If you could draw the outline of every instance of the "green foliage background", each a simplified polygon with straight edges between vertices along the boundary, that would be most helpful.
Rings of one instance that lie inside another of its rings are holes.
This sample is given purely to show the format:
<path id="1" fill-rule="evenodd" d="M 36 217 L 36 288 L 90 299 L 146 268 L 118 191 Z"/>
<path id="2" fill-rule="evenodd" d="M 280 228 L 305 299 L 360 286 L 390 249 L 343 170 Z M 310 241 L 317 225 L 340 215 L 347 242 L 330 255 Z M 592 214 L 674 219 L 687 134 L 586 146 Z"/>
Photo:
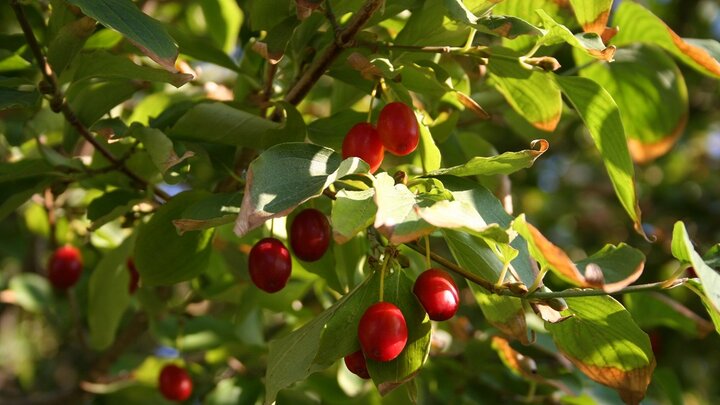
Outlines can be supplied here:
<path id="1" fill-rule="evenodd" d="M 617 392 L 593 381 L 558 355 L 558 347 L 584 364 L 603 364 L 634 369 L 658 362 L 644 403 L 709 404 L 720 402 L 715 376 L 720 373 L 717 301 L 720 258 L 720 96 L 717 41 L 691 41 L 716 59 L 698 61 L 672 41 L 652 12 L 683 38 L 719 38 L 720 9 L 710 0 L 614 2 L 621 31 L 610 42 L 618 47 L 613 63 L 604 63 L 607 41 L 582 31 L 581 25 L 613 2 L 573 1 L 575 17 L 566 2 L 505 0 L 491 12 L 506 19 L 477 18 L 492 7 L 485 1 L 388 0 L 342 50 L 328 17 L 350 27 L 365 2 L 358 0 L 297 1 L 284 0 L 122 1 L 63 0 L 11 2 L 25 14 L 57 79 L 57 92 L 43 93 L 42 79 L 12 7 L 0 8 L 0 403 L 164 403 L 156 389 L 158 369 L 171 360 L 186 364 L 196 384 L 191 404 L 263 403 L 277 395 L 278 404 L 520 403 L 526 401 L 578 404 L 621 402 Z M 398 247 L 404 261 L 385 282 L 388 293 L 414 319 L 410 334 L 418 338 L 396 365 L 370 364 L 375 384 L 358 380 L 337 359 L 356 349 L 353 325 L 379 288 L 376 270 L 384 241 L 402 242 L 431 232 L 433 252 L 462 266 L 463 305 L 453 321 L 433 325 L 432 337 L 409 287 L 426 262 L 410 245 Z M 525 287 L 533 283 L 530 259 L 548 267 L 544 293 L 588 285 L 564 272 L 547 250 L 533 246 L 525 218 L 583 269 L 591 256 L 618 271 L 605 280 L 628 280 L 638 254 L 647 260 L 637 285 L 670 279 L 681 263 L 694 266 L 701 279 L 664 292 L 567 299 L 569 322 L 553 324 L 531 314 L 526 301 L 487 293 L 504 264 L 512 263 Z M 245 264 L 251 244 L 272 232 L 282 238 L 297 206 L 317 208 L 328 214 L 341 238 L 318 263 L 293 262 L 293 277 L 286 290 L 271 296 L 252 287 Z M 368 180 L 363 162 L 338 156 L 344 134 L 355 123 L 374 118 L 389 99 L 414 104 L 422 125 L 419 151 L 404 159 L 386 155 L 382 173 Z M 67 294 L 51 290 L 44 266 L 55 244 L 81 245 L 85 264 L 83 279 Z M 315 85 L 296 93 L 298 83 L 335 46 L 338 54 Z M 126 258 L 135 257 L 143 282 L 137 294 L 129 295 Z M 505 356 L 498 336 L 506 336 L 522 355 L 519 367 Z M 498 225 L 487 229 L 453 223 L 451 212 Z M 496 196 L 511 192 L 516 220 L 505 213 Z M 395 186 L 392 176 L 397 169 L 411 175 L 410 189 Z M 528 331 L 507 326 L 520 318 L 538 339 L 527 347 Z M 116 161 L 86 142 L 83 126 Z M 653 143 L 666 143 L 672 150 L 648 158 Z M 74 126 L 59 103 L 64 98 L 80 124 Z M 554 73 L 543 71 L 552 56 L 561 67 Z M 477 30 L 472 49 L 464 45 L 471 27 Z M 337 192 L 334 202 L 321 195 L 330 184 Z M 522 235 L 508 244 L 509 228 Z M 453 46 L 451 51 L 415 48 Z M 657 240 L 648 244 L 641 230 Z"/>

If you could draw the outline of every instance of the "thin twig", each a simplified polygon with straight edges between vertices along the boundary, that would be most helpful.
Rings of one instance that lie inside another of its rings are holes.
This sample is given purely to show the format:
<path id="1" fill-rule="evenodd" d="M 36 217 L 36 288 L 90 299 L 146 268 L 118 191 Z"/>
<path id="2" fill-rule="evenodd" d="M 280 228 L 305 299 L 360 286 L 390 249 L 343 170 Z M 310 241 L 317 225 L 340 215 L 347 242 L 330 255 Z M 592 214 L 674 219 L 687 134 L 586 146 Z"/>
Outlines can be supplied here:
<path id="1" fill-rule="evenodd" d="M 261 96 L 260 105 L 260 116 L 265 117 L 267 112 L 269 100 L 271 99 L 273 91 L 273 85 L 274 79 L 278 68 L 278 64 L 267 62 L 266 69 L 266 76 L 264 85 Z"/>
<path id="2" fill-rule="evenodd" d="M 79 119 L 67 103 L 58 85 L 56 77 L 46 60 L 24 12 L 18 0 L 12 0 L 11 5 L 24 34 L 28 45 L 38 65 L 44 80 L 41 84 L 43 92 L 50 95 L 50 106 L 53 111 L 62 113 L 68 123 L 102 155 L 113 164 L 118 165 L 118 170 L 139 185 L 146 189 L 152 190 L 154 194 L 166 201 L 171 198 L 167 193 L 143 179 L 118 160 L 105 146 L 98 142 L 90 131 Z"/>
<path id="3" fill-rule="evenodd" d="M 614 292 L 608 292 L 604 290 L 596 289 L 585 289 L 573 288 L 554 292 L 538 291 L 528 294 L 523 294 L 515 292 L 503 286 L 499 287 L 492 283 L 479 277 L 449 260 L 433 252 L 429 252 L 432 260 L 448 269 L 477 284 L 491 293 L 506 296 L 510 296 L 532 300 L 542 300 L 554 298 L 583 297 L 594 296 L 617 295 L 640 292 L 653 291 L 660 291 L 673 288 L 685 284 L 689 278 L 678 279 L 669 285 L 664 281 L 645 284 L 632 285 Z M 426 253 L 424 248 L 416 244 L 408 243 L 406 246 L 422 254 Z"/>
<path id="4" fill-rule="evenodd" d="M 343 49 L 351 43 L 355 36 L 362 28 L 374 13 L 383 4 L 383 0 L 367 0 L 361 8 L 353 16 L 351 20 L 345 28 L 336 36 L 336 40 L 330 43 L 324 52 L 305 72 L 290 89 L 285 97 L 285 101 L 295 105 L 299 103 L 307 94 L 314 85 L 322 76 L 331 64 L 340 54 Z"/>

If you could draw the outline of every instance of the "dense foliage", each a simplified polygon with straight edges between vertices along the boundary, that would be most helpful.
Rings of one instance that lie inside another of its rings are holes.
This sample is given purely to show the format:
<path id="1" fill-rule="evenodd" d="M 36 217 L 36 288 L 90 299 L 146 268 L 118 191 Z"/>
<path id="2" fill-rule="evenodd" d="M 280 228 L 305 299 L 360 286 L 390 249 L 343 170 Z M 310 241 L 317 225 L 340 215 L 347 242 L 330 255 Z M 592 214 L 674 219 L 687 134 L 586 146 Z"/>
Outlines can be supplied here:
<path id="1" fill-rule="evenodd" d="M 330 404 L 477 403 L 714 403 L 720 398 L 713 376 L 719 372 L 720 297 L 720 108 L 720 43 L 708 38 L 720 12 L 712 1 L 648 3 L 605 0 L 189 0 L 11 0 L 0 15 L 0 403 L 326 403 Z"/>

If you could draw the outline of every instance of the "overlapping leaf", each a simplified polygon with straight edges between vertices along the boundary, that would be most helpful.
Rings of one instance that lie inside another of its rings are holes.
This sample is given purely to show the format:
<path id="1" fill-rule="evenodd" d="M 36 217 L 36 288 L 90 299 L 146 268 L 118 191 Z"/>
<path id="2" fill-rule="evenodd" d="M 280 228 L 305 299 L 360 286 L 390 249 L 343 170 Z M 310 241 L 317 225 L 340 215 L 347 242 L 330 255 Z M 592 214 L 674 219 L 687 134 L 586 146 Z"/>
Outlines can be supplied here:
<path id="1" fill-rule="evenodd" d="M 660 50 L 646 45 L 621 49 L 614 63 L 608 64 L 594 64 L 582 70 L 581 75 L 592 79 L 606 89 L 616 102 L 623 120 L 623 125 L 627 133 L 629 149 L 634 160 L 641 163 L 648 162 L 668 152 L 684 131 L 688 116 L 688 100 L 687 89 L 682 74 L 673 60 Z M 583 63 L 579 57 L 576 53 L 576 60 Z"/>
<path id="2" fill-rule="evenodd" d="M 605 30 L 613 2 L 613 0 L 570 0 L 570 4 L 572 5 L 576 17 L 585 32 L 591 32 L 602 35 Z"/>
<path id="3" fill-rule="evenodd" d="M 704 262 L 702 258 L 693 247 L 683 221 L 676 222 L 673 230 L 672 245 L 672 255 L 686 265 L 692 265 L 699 278 L 707 297 L 709 301 L 716 311 L 720 312 L 720 274 Z"/>
<path id="4" fill-rule="evenodd" d="M 483 175 L 488 176 L 500 174 L 510 174 L 525 168 L 531 167 L 537 158 L 547 151 L 549 145 L 547 141 L 543 139 L 531 141 L 531 149 L 517 152 L 507 152 L 496 156 L 488 157 L 476 157 L 472 158 L 465 164 L 448 168 L 438 169 L 427 174 L 431 176 L 436 176 L 445 174 L 463 177 L 468 176 Z"/>
<path id="5" fill-rule="evenodd" d="M 235 224 L 235 233 L 241 236 L 260 225 L 269 219 L 286 215 L 296 207 L 306 201 L 321 194 L 325 188 L 336 180 L 350 174 L 368 171 L 368 166 L 361 159 L 355 158 L 342 159 L 340 155 L 327 148 L 313 144 L 295 143 L 283 143 L 275 146 L 267 150 L 251 163 L 248 171 L 245 190 L 241 209 Z"/>
<path id="6" fill-rule="evenodd" d="M 634 180 L 634 167 L 629 152 L 623 126 L 617 106 L 610 95 L 597 83 L 585 78 L 565 76 L 557 76 L 556 81 L 585 124 L 603 159 L 605 166 L 617 195 L 622 205 L 633 221 L 637 232 L 645 236 L 641 223 L 641 214 L 637 199 Z"/>
<path id="7" fill-rule="evenodd" d="M 76 5 L 87 15 L 95 19 L 105 26 L 121 33 L 147 55 L 169 71 L 175 71 L 174 63 L 177 57 L 178 51 L 174 41 L 160 22 L 141 12 L 131 0 L 67 0 L 72 4 Z"/>
<path id="8" fill-rule="evenodd" d="M 644 396 L 656 364 L 648 336 L 634 323 L 630 315 L 616 300 L 608 296 L 576 297 L 566 299 L 569 308 L 561 314 L 569 317 L 557 323 L 546 322 L 545 326 L 552 336 L 559 350 L 581 371 L 593 380 L 617 390 L 626 404 L 638 404 Z"/>
<path id="9" fill-rule="evenodd" d="M 621 28 L 613 40 L 613 43 L 619 46 L 640 42 L 659 46 L 672 54 L 684 63 L 702 73 L 720 79 L 720 46 L 716 40 L 684 39 L 680 37 L 658 17 L 638 3 L 630 2 L 622 2 L 616 12 L 613 23 Z"/>
<path id="10" fill-rule="evenodd" d="M 371 188 L 367 190 L 357 191 L 340 190 L 336 195 L 336 200 L 333 206 L 331 217 L 334 241 L 340 244 L 347 242 L 358 233 L 373 224 L 374 219 L 377 208 L 374 199 L 375 190 Z"/>

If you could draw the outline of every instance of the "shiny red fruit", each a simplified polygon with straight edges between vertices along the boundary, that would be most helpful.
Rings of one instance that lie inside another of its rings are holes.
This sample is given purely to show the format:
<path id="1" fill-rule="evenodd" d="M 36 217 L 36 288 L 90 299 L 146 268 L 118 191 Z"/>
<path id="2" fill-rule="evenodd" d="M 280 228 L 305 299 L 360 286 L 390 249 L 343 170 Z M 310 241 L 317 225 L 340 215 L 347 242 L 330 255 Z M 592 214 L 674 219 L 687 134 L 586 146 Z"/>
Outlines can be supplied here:
<path id="1" fill-rule="evenodd" d="M 160 373 L 158 383 L 160 392 L 168 400 L 181 402 L 189 398 L 192 394 L 193 384 L 186 370 L 183 368 L 173 364 L 165 365 Z"/>
<path id="2" fill-rule="evenodd" d="M 135 293 L 139 285 L 140 276 L 135 266 L 134 262 L 132 258 L 127 258 L 127 267 L 130 274 L 129 286 L 128 290 L 131 295 Z"/>
<path id="3" fill-rule="evenodd" d="M 413 291 L 428 314 L 430 319 L 436 321 L 443 321 L 453 317 L 457 310 L 459 305 L 459 296 L 457 287 L 451 276 L 446 272 L 439 269 L 432 268 L 422 273 L 417 279 L 413 287 Z"/>
<path id="4" fill-rule="evenodd" d="M 358 335 L 361 347 L 366 357 L 370 358 L 377 361 L 385 362 L 390 361 L 398 357 L 403 350 L 407 342 L 408 332 L 404 316 L 399 308 L 393 304 L 386 302 L 379 302 L 369 307 L 361 317 L 358 328 Z"/>
<path id="5" fill-rule="evenodd" d="M 70 245 L 66 245 L 55 250 L 49 261 L 48 270 L 48 277 L 52 285 L 58 289 L 64 290 L 76 284 L 82 273 L 83 265 L 80 251 L 76 248 Z"/>
<path id="6" fill-rule="evenodd" d="M 358 157 L 365 161 L 370 167 L 370 172 L 373 173 L 380 167 L 384 157 L 384 149 L 379 135 L 375 128 L 370 123 L 359 123 L 352 127 L 343 140 L 342 149 L 343 160 L 349 157 Z"/>
<path id="7" fill-rule="evenodd" d="M 273 293 L 282 289 L 287 283 L 291 274 L 291 259 L 289 251 L 282 242 L 274 238 L 264 238 L 256 243 L 251 250 L 249 254 L 249 270 L 252 281 L 259 288 L 269 293 Z"/>
<path id="8" fill-rule="evenodd" d="M 366 361 L 364 356 L 362 350 L 357 351 L 344 357 L 344 361 L 346 366 L 351 372 L 364 379 L 369 379 L 370 377 L 367 367 Z"/>
<path id="9" fill-rule="evenodd" d="M 315 261 L 320 259 L 328 249 L 331 235 L 329 223 L 326 216 L 321 212 L 315 209 L 305 209 L 295 216 L 290 228 L 290 243 L 293 253 L 300 259 L 306 261 Z"/>
<path id="10" fill-rule="evenodd" d="M 403 103 L 398 102 L 394 102 L 386 105 L 381 111 L 377 123 L 377 130 L 384 148 L 395 155 L 402 156 L 410 154 L 417 148 L 419 141 L 419 126 L 415 115 L 412 109 Z"/>

